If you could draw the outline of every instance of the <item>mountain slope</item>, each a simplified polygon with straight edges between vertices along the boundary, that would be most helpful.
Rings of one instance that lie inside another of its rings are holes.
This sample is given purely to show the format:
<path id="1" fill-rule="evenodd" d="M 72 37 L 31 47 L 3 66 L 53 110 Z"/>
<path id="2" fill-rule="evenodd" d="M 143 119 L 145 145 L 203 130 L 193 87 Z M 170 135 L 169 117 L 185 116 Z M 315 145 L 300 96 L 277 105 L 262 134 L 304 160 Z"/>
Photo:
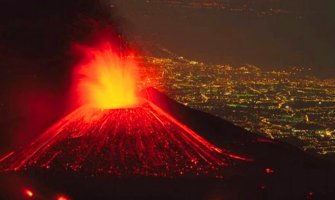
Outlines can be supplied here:
<path id="1" fill-rule="evenodd" d="M 249 132 L 215 116 L 183 106 L 153 88 L 148 88 L 141 94 L 150 101 L 143 107 L 139 107 L 136 115 L 130 114 L 135 110 L 102 111 L 83 108 L 77 112 L 85 111 L 85 116 L 91 116 L 87 120 L 98 127 L 94 130 L 83 124 L 75 124 L 82 121 L 76 117 L 64 122 L 66 128 L 63 135 L 74 140 L 81 137 L 82 143 L 71 144 L 59 138 L 51 141 L 63 141 L 58 146 L 51 143 L 51 147 L 47 152 L 65 151 L 60 155 L 67 155 L 58 160 L 62 161 L 68 157 L 74 160 L 84 159 L 77 171 L 72 170 L 54 171 L 51 167 L 63 168 L 65 163 L 60 162 L 60 166 L 55 162 L 48 168 L 35 167 L 53 154 L 36 154 L 23 164 L 21 170 L 0 173 L 0 198 L 9 199 L 15 199 L 10 191 L 16 190 L 17 184 L 11 186 L 3 183 L 11 182 L 13 178 L 22 177 L 22 182 L 27 185 L 26 178 L 31 179 L 39 184 L 38 188 L 44 187 L 54 191 L 62 191 L 74 199 L 228 199 L 232 200 L 247 199 L 260 200 L 269 199 L 273 200 L 290 199 L 333 199 L 335 188 L 333 181 L 335 177 L 334 165 L 326 160 L 310 155 L 290 145 L 263 137 L 259 134 Z M 127 159 L 123 160 L 117 156 L 116 162 L 110 160 L 110 155 L 103 150 L 98 150 L 94 144 L 101 145 L 103 140 L 95 136 L 91 138 L 90 133 L 103 133 L 107 124 L 114 124 L 107 129 L 116 134 L 119 139 L 111 142 L 107 142 L 108 146 L 115 146 L 121 142 L 121 147 L 110 151 L 118 155 L 124 155 Z M 146 142 L 143 148 L 135 148 L 136 142 L 121 137 L 125 136 L 133 138 L 130 134 L 145 133 L 142 123 L 127 125 L 131 121 L 129 117 L 134 118 L 133 122 L 142 122 L 147 121 L 145 127 L 151 127 L 156 134 L 148 134 L 142 138 Z M 118 173 L 94 173 L 94 176 L 83 176 L 83 170 L 96 171 L 105 167 L 107 162 L 107 166 L 120 167 Z M 89 147 L 93 147 L 91 156 L 70 157 L 71 152 L 65 152 L 69 149 L 75 150 L 79 147 L 79 155 L 85 155 L 85 144 Z M 164 158 L 168 165 L 153 164 L 157 157 Z M 11 163 L 21 157 L 13 154 L 5 159 Z M 154 145 L 162 147 L 160 151 L 149 151 Z M 90 114 L 86 113 L 100 113 L 106 117 Z M 199 160 L 198 164 L 192 163 L 192 158 Z M 181 176 L 178 172 L 183 172 L 189 176 Z M 98 124 L 93 122 L 95 118 L 100 119 Z M 169 127 L 163 131 L 158 127 Z M 174 166 L 171 168 L 162 168 L 162 166 Z M 21 151 L 20 155 L 31 152 Z M 120 122 L 120 126 L 115 126 L 115 122 Z M 61 130 L 61 126 L 54 129 Z M 163 144 L 170 144 L 165 148 Z M 132 129 L 126 132 L 127 127 Z M 5 189 L 12 186 L 11 190 Z M 149 139 L 154 142 L 150 144 Z M 56 133 L 60 131 L 50 131 Z M 181 145 L 171 145 L 177 143 Z"/>
<path id="2" fill-rule="evenodd" d="M 162 93 L 153 88 L 148 88 L 142 92 L 142 95 L 150 101 L 157 105 L 180 121 L 184 123 L 197 132 L 212 143 L 222 148 L 228 149 L 232 151 L 248 157 L 254 158 L 257 162 L 265 164 L 266 163 L 273 165 L 283 166 L 297 163 L 311 165 L 311 166 L 316 165 L 324 166 L 331 165 L 331 163 L 308 154 L 289 144 L 267 138 L 259 133 L 251 133 L 240 127 L 236 126 L 229 122 L 218 117 L 196 110 L 192 109 L 174 101 Z"/>
<path id="3" fill-rule="evenodd" d="M 218 148 L 206 141 L 193 131 L 153 104 L 146 101 L 136 107 L 117 109 L 98 109 L 87 106 L 80 107 L 52 126 L 30 145 L 10 154 L 5 158 L 0 160 L 0 169 L 7 171 L 20 171 L 35 169 L 52 170 L 79 173 L 86 175 L 102 175 L 131 176 L 137 175 L 146 176 L 162 176 L 199 175 L 222 176 L 224 173 L 223 169 L 229 166 L 231 167 L 242 161 L 249 161 L 247 159 Z"/>

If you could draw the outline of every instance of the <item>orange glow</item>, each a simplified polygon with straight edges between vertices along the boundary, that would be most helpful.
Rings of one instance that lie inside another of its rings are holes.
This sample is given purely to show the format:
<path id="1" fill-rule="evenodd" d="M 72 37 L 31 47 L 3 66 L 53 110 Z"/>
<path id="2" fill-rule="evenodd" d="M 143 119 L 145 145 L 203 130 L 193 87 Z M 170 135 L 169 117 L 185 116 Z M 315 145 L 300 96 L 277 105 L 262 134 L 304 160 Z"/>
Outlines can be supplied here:
<path id="1" fill-rule="evenodd" d="M 66 197 L 61 195 L 57 197 L 57 200 L 70 200 Z"/>
<path id="2" fill-rule="evenodd" d="M 142 104 L 134 108 L 111 109 L 99 109 L 88 106 L 83 106 L 77 109 L 53 125 L 28 147 L 18 151 L 1 163 L 0 169 L 5 171 L 36 168 L 57 169 L 89 175 L 99 174 L 104 175 L 128 176 L 132 175 L 137 176 L 171 177 L 195 175 L 221 178 L 226 166 L 233 166 L 240 162 L 251 161 L 251 159 L 239 156 L 211 144 L 190 128 L 153 103 L 144 100 Z M 78 144 L 67 142 L 73 140 L 80 141 Z"/>
<path id="3" fill-rule="evenodd" d="M 33 197 L 34 195 L 34 194 L 31 190 L 27 189 L 25 189 L 24 192 L 25 195 L 29 197 Z"/>
<path id="4" fill-rule="evenodd" d="M 133 54 L 119 48 L 114 48 L 112 44 L 107 41 L 96 47 L 91 47 L 77 46 L 79 50 L 83 53 L 84 57 L 82 61 L 77 67 L 75 71 L 76 88 L 79 98 L 80 105 L 89 104 L 94 107 L 107 109 L 112 108 L 119 108 L 132 107 L 138 104 L 138 100 L 136 92 L 137 76 L 138 65 L 134 58 Z"/>

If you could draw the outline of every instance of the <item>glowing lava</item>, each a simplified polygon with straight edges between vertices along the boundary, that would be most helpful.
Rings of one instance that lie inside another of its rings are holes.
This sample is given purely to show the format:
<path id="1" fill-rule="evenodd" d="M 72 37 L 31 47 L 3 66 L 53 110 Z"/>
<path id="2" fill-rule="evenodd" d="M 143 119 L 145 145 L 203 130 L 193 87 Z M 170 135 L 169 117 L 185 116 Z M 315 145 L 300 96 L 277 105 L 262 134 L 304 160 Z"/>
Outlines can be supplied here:
<path id="1" fill-rule="evenodd" d="M 122 108 L 135 106 L 139 101 L 136 95 L 136 89 L 138 65 L 134 58 L 133 54 L 127 51 L 116 48 L 109 42 L 104 42 L 94 47 L 88 47 L 80 45 L 75 46 L 83 55 L 82 61 L 75 69 L 75 84 L 76 92 L 79 98 L 80 105 L 84 105 L 88 104 L 94 107 L 101 108 Z"/>
<path id="2" fill-rule="evenodd" d="M 124 175 L 164 176 L 174 176 L 187 174 L 200 175 L 220 175 L 224 167 L 245 159 L 224 151 L 210 144 L 193 131 L 150 102 L 147 102 L 138 107 L 118 109 L 100 109 L 84 106 L 76 110 L 55 124 L 28 147 L 16 152 L 1 162 L 0 169 L 5 170 L 22 170 L 36 168 L 53 169 L 78 172 L 91 175 L 99 174 Z"/>
<path id="3" fill-rule="evenodd" d="M 40 169 L 82 173 L 90 175 L 105 174 L 120 176 L 131 176 L 135 175 L 148 176 L 212 175 L 222 177 L 222 168 L 247 159 L 222 150 L 209 143 L 185 125 L 181 123 L 152 103 L 146 100 L 141 100 L 136 96 L 137 72 L 137 64 L 132 56 L 125 51 L 117 52 L 110 43 L 106 42 L 93 48 L 81 46 L 77 47 L 84 53 L 84 58 L 75 71 L 75 87 L 82 106 L 71 113 L 52 126 L 30 145 L 16 152 L 12 152 L 0 160 L 0 170 L 11 171 L 21 170 Z"/>

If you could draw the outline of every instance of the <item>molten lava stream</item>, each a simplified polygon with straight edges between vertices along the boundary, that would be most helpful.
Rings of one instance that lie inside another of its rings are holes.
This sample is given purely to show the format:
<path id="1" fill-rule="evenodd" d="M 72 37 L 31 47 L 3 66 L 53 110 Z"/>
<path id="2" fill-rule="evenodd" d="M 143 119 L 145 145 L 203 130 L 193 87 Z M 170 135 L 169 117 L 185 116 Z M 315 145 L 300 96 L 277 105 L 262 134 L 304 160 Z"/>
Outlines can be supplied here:
<path id="1" fill-rule="evenodd" d="M 175 176 L 179 174 L 207 174 L 216 175 L 225 165 L 234 164 L 235 159 L 209 143 L 153 104 L 147 102 L 137 107 L 117 109 L 100 109 L 84 106 L 76 110 L 57 123 L 48 130 L 28 148 L 18 152 L 1 163 L 8 170 L 12 170 L 32 168 L 54 168 L 93 174 L 132 175 L 169 176 Z"/>

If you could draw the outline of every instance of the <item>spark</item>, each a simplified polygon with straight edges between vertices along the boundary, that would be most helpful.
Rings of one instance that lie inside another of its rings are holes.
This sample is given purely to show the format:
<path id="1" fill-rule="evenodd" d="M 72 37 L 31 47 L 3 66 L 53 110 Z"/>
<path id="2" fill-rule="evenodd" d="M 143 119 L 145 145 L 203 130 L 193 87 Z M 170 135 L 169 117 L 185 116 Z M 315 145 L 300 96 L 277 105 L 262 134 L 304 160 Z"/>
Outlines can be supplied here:
<path id="1" fill-rule="evenodd" d="M 234 165 L 238 162 L 248 161 L 249 159 L 229 153 L 211 144 L 195 132 L 152 103 L 148 101 L 136 107 L 115 109 L 98 109 L 87 105 L 79 108 L 55 124 L 44 133 L 33 143 L 25 149 L 15 153 L 0 164 L 0 170 L 23 170 L 31 168 L 62 169 L 66 171 L 74 171 L 91 174 L 134 175 L 171 177 L 190 174 L 218 176 L 226 166 Z"/>
<path id="2" fill-rule="evenodd" d="M 27 197 L 33 197 L 34 195 L 34 194 L 30 189 L 26 189 L 25 188 L 24 193 Z"/>
<path id="3" fill-rule="evenodd" d="M 271 168 L 266 168 L 265 171 L 266 174 L 270 174 L 274 173 L 274 170 L 270 169 Z"/>

